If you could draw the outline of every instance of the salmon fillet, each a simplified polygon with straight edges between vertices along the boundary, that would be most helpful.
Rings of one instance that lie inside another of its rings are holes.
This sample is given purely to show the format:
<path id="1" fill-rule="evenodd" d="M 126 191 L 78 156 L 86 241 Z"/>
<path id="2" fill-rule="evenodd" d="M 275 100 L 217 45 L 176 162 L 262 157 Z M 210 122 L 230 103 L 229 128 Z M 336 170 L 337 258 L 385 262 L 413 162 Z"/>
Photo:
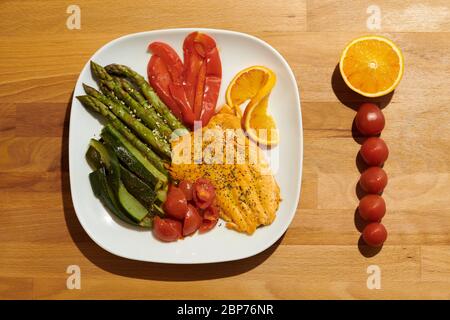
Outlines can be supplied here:
<path id="1" fill-rule="evenodd" d="M 194 133 L 173 143 L 173 152 L 170 173 L 173 179 L 194 181 L 201 177 L 209 179 L 216 189 L 216 202 L 219 208 L 220 217 L 227 222 L 227 227 L 237 231 L 252 234 L 258 226 L 271 224 L 274 220 L 281 200 L 279 187 L 271 172 L 268 164 L 257 145 L 247 138 L 241 128 L 240 119 L 232 114 L 221 112 L 213 117 L 208 125 L 202 129 L 203 139 L 201 149 L 205 151 L 200 158 L 194 151 Z M 214 131 L 214 129 L 226 130 L 233 129 L 235 133 L 229 140 L 231 147 L 226 147 L 234 152 L 234 161 L 227 161 L 227 151 L 223 143 L 226 138 L 222 130 L 222 139 L 207 139 L 207 130 Z M 178 153 L 182 145 L 186 146 L 190 143 L 190 153 L 191 161 L 187 161 L 186 153 Z M 192 162 L 196 155 L 203 163 Z M 251 152 L 255 152 L 257 160 L 251 157 Z"/>

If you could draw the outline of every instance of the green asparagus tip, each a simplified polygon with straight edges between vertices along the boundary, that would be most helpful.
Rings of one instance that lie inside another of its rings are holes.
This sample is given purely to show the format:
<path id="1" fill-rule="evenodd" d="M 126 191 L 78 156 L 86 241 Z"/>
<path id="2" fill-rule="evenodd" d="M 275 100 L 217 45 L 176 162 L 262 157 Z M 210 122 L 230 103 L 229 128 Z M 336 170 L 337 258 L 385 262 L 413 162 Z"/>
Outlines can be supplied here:
<path id="1" fill-rule="evenodd" d="M 97 64 L 93 61 L 91 59 L 90 64 L 90 66 L 93 73 L 96 74 L 97 68 Z"/>
<path id="2" fill-rule="evenodd" d="M 91 100 L 90 102 L 89 96 L 85 95 L 81 96 L 78 96 L 76 97 L 82 104 L 86 106 L 86 105 L 90 104 Z"/>
<path id="3" fill-rule="evenodd" d="M 87 95 L 82 95 L 84 96 L 78 96 L 76 97 L 84 106 L 92 109 L 96 111 L 97 112 L 99 112 L 99 109 L 92 97 L 91 97 Z"/>
<path id="4" fill-rule="evenodd" d="M 77 99 L 81 102 L 89 100 L 89 96 L 85 95 L 81 95 L 83 96 L 76 96 Z"/>
<path id="5" fill-rule="evenodd" d="M 91 68 L 95 69 L 100 65 L 91 60 L 90 63 Z"/>
<path id="6" fill-rule="evenodd" d="M 93 91 L 91 90 L 95 90 L 95 89 L 91 87 L 84 83 L 82 84 L 85 91 L 85 92 L 89 94 L 89 92 Z"/>
<path id="7" fill-rule="evenodd" d="M 98 64 L 91 60 L 91 62 L 90 63 L 93 74 L 100 80 L 111 80 L 110 76 L 107 73 L 102 66 Z"/>

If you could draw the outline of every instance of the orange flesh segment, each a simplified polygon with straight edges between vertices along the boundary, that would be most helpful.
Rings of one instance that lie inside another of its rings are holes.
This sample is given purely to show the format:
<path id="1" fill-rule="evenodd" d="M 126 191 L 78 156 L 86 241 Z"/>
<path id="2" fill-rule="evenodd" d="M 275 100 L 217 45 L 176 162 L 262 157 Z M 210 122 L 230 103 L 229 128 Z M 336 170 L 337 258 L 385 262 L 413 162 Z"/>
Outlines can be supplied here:
<path id="1" fill-rule="evenodd" d="M 390 91 L 397 84 L 400 72 L 402 74 L 402 62 L 401 53 L 397 52 L 393 47 L 395 45 L 388 42 L 372 38 L 368 38 L 356 42 L 350 45 L 343 59 L 343 72 L 345 77 L 352 87 L 364 93 L 373 94 Z"/>
<path id="2" fill-rule="evenodd" d="M 278 141 L 278 136 L 276 128 L 276 124 L 273 118 L 267 112 L 269 96 L 266 96 L 254 109 L 249 120 L 249 127 L 254 131 L 253 133 L 259 138 L 256 140 L 267 141 Z"/>
<path id="3" fill-rule="evenodd" d="M 244 113 L 242 124 L 247 133 L 255 140 L 260 143 L 266 145 L 272 145 L 278 143 L 278 136 L 274 119 L 267 113 L 268 103 L 269 97 L 272 89 L 275 84 L 275 74 L 270 70 L 264 67 L 255 66 L 245 69 L 234 78 L 227 91 L 227 101 L 235 111 L 236 115 L 241 116 L 242 114 L 240 107 L 244 102 L 250 100 Z"/>

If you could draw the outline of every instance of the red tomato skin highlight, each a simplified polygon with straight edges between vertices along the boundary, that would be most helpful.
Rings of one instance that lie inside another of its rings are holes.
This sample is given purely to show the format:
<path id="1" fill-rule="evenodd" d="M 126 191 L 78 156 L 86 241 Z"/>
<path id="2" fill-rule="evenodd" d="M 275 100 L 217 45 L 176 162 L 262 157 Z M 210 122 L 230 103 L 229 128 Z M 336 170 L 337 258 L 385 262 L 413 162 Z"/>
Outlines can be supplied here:
<path id="1" fill-rule="evenodd" d="M 180 221 L 172 220 L 167 218 L 163 219 L 158 216 L 157 215 L 154 219 L 153 233 L 156 238 L 162 241 L 167 242 L 171 242 L 176 241 L 181 238 L 182 234 L 182 226 Z"/>
<path id="2" fill-rule="evenodd" d="M 202 218 L 195 207 L 190 204 L 188 206 L 188 210 L 185 217 L 183 225 L 183 236 L 187 236 L 192 234 L 196 232 L 198 230 L 202 223 Z"/>
<path id="3" fill-rule="evenodd" d="M 389 155 L 389 151 L 387 146 L 383 139 L 376 137 L 370 137 L 361 145 L 360 154 L 362 158 L 368 165 L 373 166 L 381 166 L 387 159 Z"/>
<path id="4" fill-rule="evenodd" d="M 168 191 L 166 200 L 163 205 L 163 208 L 166 214 L 171 217 L 179 220 L 183 220 L 187 211 L 188 211 L 188 206 L 186 198 L 183 192 L 178 188 L 172 185 L 170 185 Z"/>
<path id="5" fill-rule="evenodd" d="M 378 106 L 372 103 L 363 103 L 359 108 L 355 118 L 355 122 L 356 126 L 360 133 L 366 136 L 372 136 L 380 134 L 384 128 L 385 124 L 385 120 L 384 116 L 382 112 Z"/>
<path id="6" fill-rule="evenodd" d="M 199 233 L 204 233 L 214 228 L 218 221 L 219 217 L 219 213 L 217 207 L 213 204 L 203 211 L 203 220 L 201 225 L 199 229 Z"/>
<path id="7" fill-rule="evenodd" d="M 193 199 L 197 207 L 201 209 L 205 209 L 209 207 L 213 202 L 215 198 L 215 188 L 208 179 L 203 178 L 199 178 L 193 185 Z"/>
<path id="8" fill-rule="evenodd" d="M 384 200 L 381 196 L 374 194 L 369 194 L 361 198 L 358 209 L 360 215 L 364 220 L 374 222 L 380 222 L 384 216 L 386 211 L 386 205 Z"/>
<path id="9" fill-rule="evenodd" d="M 203 220 L 203 221 L 200 227 L 199 228 L 199 233 L 202 234 L 207 232 L 213 229 L 217 224 L 218 220 Z"/>
<path id="10" fill-rule="evenodd" d="M 186 180 L 182 180 L 179 184 L 179 186 L 178 186 L 183 192 L 184 193 L 187 200 L 187 201 L 191 201 L 193 198 L 193 183 L 191 182 Z"/>
<path id="11" fill-rule="evenodd" d="M 364 229 L 362 235 L 364 242 L 368 245 L 372 247 L 379 247 L 383 245 L 387 238 L 387 231 L 383 224 L 376 222 L 375 222 L 368 224 Z"/>
<path id="12" fill-rule="evenodd" d="M 383 169 L 378 167 L 370 167 L 364 171 L 361 175 L 359 183 L 361 187 L 365 192 L 373 194 L 378 194 L 382 192 L 386 186 L 388 181 L 388 177 Z"/>

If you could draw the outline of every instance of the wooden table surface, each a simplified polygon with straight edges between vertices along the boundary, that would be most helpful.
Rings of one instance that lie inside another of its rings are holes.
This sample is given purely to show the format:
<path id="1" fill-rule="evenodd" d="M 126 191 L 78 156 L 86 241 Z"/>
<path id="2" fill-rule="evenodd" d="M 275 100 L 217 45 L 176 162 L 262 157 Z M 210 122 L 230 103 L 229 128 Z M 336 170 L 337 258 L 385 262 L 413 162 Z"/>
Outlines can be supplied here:
<path id="1" fill-rule="evenodd" d="M 421 298 L 450 298 L 450 35 L 450 8 L 446 0 L 351 1 L 337 0 L 257 1 L 210 0 L 200 1 L 94 1 L 25 1 L 1 0 L 0 9 L 0 298 L 49 299 L 74 298 L 334 298 L 342 299 Z M 280 51 L 293 69 L 300 88 L 304 130 L 304 162 L 301 198 L 295 218 L 284 237 L 268 250 L 248 259 L 215 265 L 176 266 L 138 262 L 119 258 L 103 250 L 90 239 L 78 222 L 71 201 L 68 170 L 68 130 L 71 95 L 80 70 L 92 54 L 105 43 L 125 34 L 156 29 L 178 27 L 204 27 L 229 29 L 248 33 L 263 39 Z M 358 245 L 359 233 L 355 211 L 358 201 L 355 186 L 359 176 L 357 154 L 360 146 L 350 131 L 358 99 L 347 90 L 335 70 L 341 50 L 352 37 L 378 32 L 391 38 L 403 49 L 406 63 L 404 78 L 395 93 L 382 101 L 387 124 L 382 135 L 390 147 L 390 157 L 385 167 L 390 179 L 385 195 L 388 211 L 384 221 L 390 237 L 380 252 L 369 252 Z M 81 30 L 66 28 L 67 8 L 71 3 L 81 7 Z M 68 290 L 66 268 L 77 264 L 81 271 L 81 289 Z M 381 289 L 368 289 L 368 267 L 372 265 L 378 266 L 381 273 Z"/>

